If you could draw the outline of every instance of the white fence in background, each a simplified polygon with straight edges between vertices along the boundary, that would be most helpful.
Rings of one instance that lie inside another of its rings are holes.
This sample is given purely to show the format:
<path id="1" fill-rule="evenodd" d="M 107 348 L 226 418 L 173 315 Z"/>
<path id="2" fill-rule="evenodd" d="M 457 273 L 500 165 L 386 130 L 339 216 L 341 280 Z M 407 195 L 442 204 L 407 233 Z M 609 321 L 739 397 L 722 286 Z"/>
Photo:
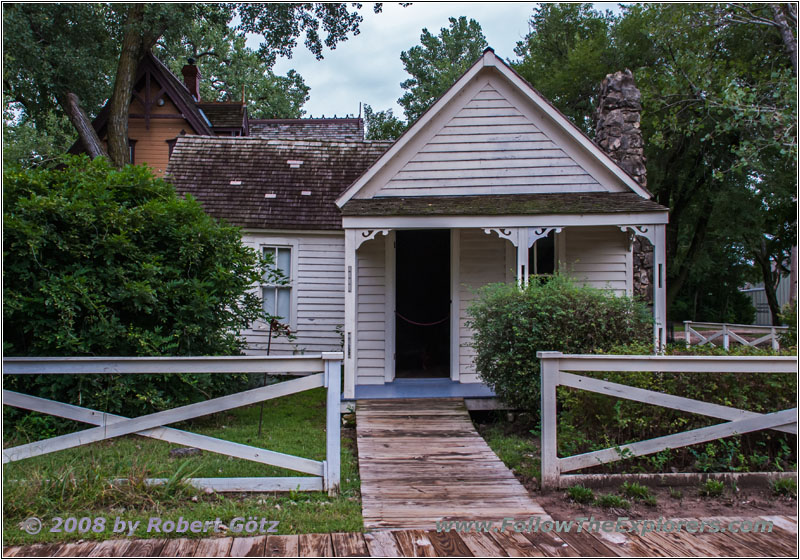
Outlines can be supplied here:
<path id="1" fill-rule="evenodd" d="M 733 340 L 743 345 L 755 347 L 761 344 L 769 342 L 773 350 L 779 350 L 779 340 L 780 334 L 785 333 L 789 327 L 766 326 L 720 323 L 708 323 L 684 321 L 686 346 L 710 344 L 714 345 L 713 341 L 721 338 L 723 349 L 728 350 L 730 346 L 730 341 Z M 744 334 L 762 334 L 764 335 L 751 341 L 743 338 Z M 692 335 L 698 339 L 696 343 L 692 340 Z M 704 329 L 702 332 L 695 329 Z"/>
<path id="2" fill-rule="evenodd" d="M 646 372 L 723 373 L 728 372 L 797 374 L 798 361 L 797 356 L 738 357 L 619 355 L 565 355 L 559 352 L 538 352 L 541 363 L 541 454 L 542 488 L 559 488 L 565 483 L 562 474 L 627 458 L 655 453 L 667 449 L 673 449 L 764 429 L 771 429 L 797 435 L 797 408 L 763 414 L 611 382 L 596 378 L 576 375 L 572 372 Z M 556 390 L 559 385 L 720 419 L 728 422 L 666 436 L 563 458 L 557 456 L 557 415 Z"/>
<path id="3" fill-rule="evenodd" d="M 301 477 L 191 478 L 186 481 L 199 488 L 209 488 L 217 492 L 306 491 L 326 491 L 332 495 L 338 493 L 340 482 L 340 400 L 342 353 L 324 353 L 320 355 L 296 356 L 265 356 L 128 358 L 122 357 L 3 358 L 3 375 L 128 374 L 204 373 L 209 374 L 232 373 L 260 373 L 295 376 L 299 378 L 134 418 L 129 418 L 3 389 L 3 404 L 91 424 L 96 427 L 3 450 L 3 464 L 129 434 L 139 435 L 312 475 Z M 318 461 L 166 427 L 166 425 L 244 406 L 320 387 L 327 387 L 326 460 Z M 150 479 L 147 483 L 162 484 L 166 479 Z"/>

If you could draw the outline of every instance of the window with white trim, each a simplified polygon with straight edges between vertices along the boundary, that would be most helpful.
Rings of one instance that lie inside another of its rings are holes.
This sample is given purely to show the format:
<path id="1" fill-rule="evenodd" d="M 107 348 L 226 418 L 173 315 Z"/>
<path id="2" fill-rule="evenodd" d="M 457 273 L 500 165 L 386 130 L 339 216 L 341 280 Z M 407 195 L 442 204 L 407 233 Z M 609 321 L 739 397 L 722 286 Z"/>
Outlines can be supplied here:
<path id="1" fill-rule="evenodd" d="M 262 246 L 262 252 L 265 258 L 271 257 L 272 263 L 261 285 L 263 309 L 266 315 L 279 317 L 279 321 L 286 324 L 291 324 L 292 316 L 292 293 L 294 281 L 292 274 L 292 247 L 280 246 Z"/>

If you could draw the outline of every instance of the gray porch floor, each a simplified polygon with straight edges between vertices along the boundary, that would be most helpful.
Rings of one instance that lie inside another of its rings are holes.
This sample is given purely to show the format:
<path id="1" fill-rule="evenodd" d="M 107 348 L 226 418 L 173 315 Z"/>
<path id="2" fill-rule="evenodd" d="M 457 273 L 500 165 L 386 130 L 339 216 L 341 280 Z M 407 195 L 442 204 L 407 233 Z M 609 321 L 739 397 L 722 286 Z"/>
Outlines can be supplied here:
<path id="1" fill-rule="evenodd" d="M 355 399 L 387 399 L 410 398 L 492 398 L 496 395 L 485 385 L 481 383 L 460 383 L 444 378 L 429 378 L 427 379 L 397 379 L 393 382 L 380 385 L 356 385 L 355 390 Z"/>

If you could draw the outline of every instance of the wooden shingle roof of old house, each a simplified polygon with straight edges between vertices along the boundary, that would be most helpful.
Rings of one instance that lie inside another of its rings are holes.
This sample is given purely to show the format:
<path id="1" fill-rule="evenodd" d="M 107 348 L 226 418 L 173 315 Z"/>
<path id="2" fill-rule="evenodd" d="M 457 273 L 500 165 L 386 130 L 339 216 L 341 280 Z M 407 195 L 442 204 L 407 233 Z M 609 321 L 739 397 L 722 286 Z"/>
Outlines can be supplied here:
<path id="1" fill-rule="evenodd" d="M 245 104 L 233 102 L 198 102 L 196 105 L 205 115 L 211 123 L 214 129 L 237 129 L 241 130 L 247 128 L 247 109 Z"/>
<path id="2" fill-rule="evenodd" d="M 271 139 L 243 137 L 184 136 L 177 141 L 165 176 L 181 194 L 190 194 L 201 203 L 208 214 L 237 226 L 250 229 L 295 230 L 337 230 L 341 228 L 341 214 L 335 203 L 336 198 L 350 186 L 363 172 L 389 148 L 390 142 Z"/>
<path id="3" fill-rule="evenodd" d="M 311 138 L 328 140 L 351 141 L 364 141 L 364 121 L 360 118 L 302 118 L 300 119 L 253 119 L 249 120 L 250 130 L 250 135 L 265 138 Z"/>

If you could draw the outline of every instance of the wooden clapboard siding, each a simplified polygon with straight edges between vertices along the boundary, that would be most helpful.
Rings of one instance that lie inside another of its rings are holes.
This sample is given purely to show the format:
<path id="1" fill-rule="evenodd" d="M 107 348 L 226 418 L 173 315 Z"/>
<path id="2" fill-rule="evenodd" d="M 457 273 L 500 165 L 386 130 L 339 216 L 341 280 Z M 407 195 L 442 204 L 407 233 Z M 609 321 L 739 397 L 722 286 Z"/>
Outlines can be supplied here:
<path id="1" fill-rule="evenodd" d="M 566 250 L 566 272 L 575 278 L 591 286 L 604 289 L 611 288 L 617 295 L 623 295 L 628 291 L 630 279 L 629 252 L 626 234 L 616 227 L 576 227 L 565 230 Z"/>
<path id="2" fill-rule="evenodd" d="M 375 196 L 400 196 L 490 194 L 581 192 L 592 192 L 608 190 L 566 152 L 532 119 L 527 116 L 507 98 L 499 84 L 488 82 L 425 143 L 417 152 L 387 183 Z"/>
<path id="3" fill-rule="evenodd" d="M 151 167 L 156 176 L 163 176 L 169 161 L 169 147 L 166 141 L 174 139 L 182 133 L 189 135 L 197 134 L 185 119 L 181 118 L 168 119 L 162 118 L 151 118 L 148 123 L 142 118 L 130 118 L 128 124 L 128 135 L 130 139 L 136 141 L 134 148 L 134 164 L 140 164 L 145 163 Z M 163 96 L 165 102 L 163 106 L 154 105 L 151 110 L 152 115 L 173 115 L 182 113 L 167 96 Z M 135 97 L 130 106 L 130 114 L 144 114 L 144 107 Z M 153 81 L 151 85 L 151 95 L 154 99 L 162 87 Z M 144 85 L 139 92 L 140 97 L 145 98 Z"/>
<path id="4" fill-rule="evenodd" d="M 357 283 L 358 289 L 356 299 L 356 385 L 384 384 L 385 368 L 386 323 L 386 287 L 387 281 L 385 271 L 385 238 L 379 235 L 377 238 L 364 243 L 357 252 Z"/>
<path id="5" fill-rule="evenodd" d="M 310 353 L 341 351 L 341 338 L 336 328 L 344 324 L 344 235 L 330 235 L 307 233 L 287 234 L 246 233 L 243 238 L 245 243 L 257 250 L 266 245 L 291 246 L 294 274 L 292 303 L 295 307 L 294 322 L 297 338 L 292 342 L 283 337 L 273 340 L 270 351 L 274 354 L 290 354 L 298 350 Z M 243 333 L 248 341 L 248 354 L 262 354 L 267 349 L 268 331 L 265 324 L 259 322 Z"/>
<path id="6" fill-rule="evenodd" d="M 466 327 L 467 309 L 475 296 L 474 290 L 489 283 L 506 281 L 506 270 L 515 266 L 515 262 L 507 262 L 507 246 L 509 242 L 499 238 L 494 234 L 489 235 L 480 229 L 461 230 L 460 247 L 459 280 L 459 360 L 460 382 L 465 383 L 479 382 L 473 361 L 475 352 L 472 346 L 472 330 Z"/>

